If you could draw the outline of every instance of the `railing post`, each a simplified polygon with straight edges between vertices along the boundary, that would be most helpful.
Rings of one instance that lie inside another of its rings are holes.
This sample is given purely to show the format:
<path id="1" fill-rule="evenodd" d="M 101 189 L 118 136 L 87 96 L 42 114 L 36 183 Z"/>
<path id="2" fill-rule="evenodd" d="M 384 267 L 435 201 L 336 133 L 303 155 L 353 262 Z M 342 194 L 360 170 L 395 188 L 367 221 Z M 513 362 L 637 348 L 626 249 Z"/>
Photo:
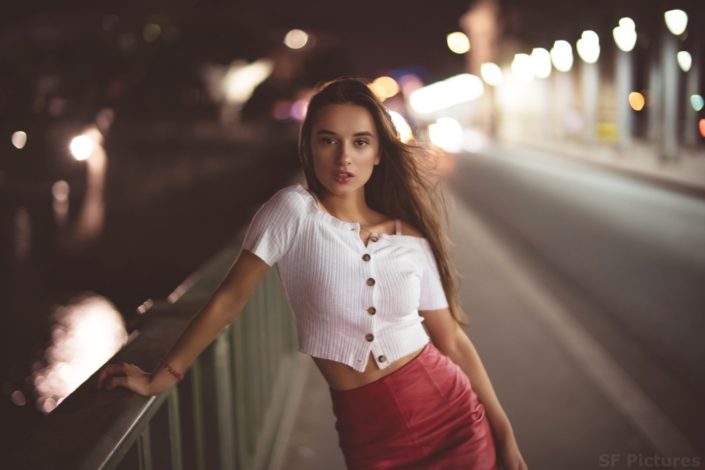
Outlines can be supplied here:
<path id="1" fill-rule="evenodd" d="M 232 385 L 232 380 L 230 372 L 229 349 L 229 334 L 221 334 L 216 341 L 214 351 L 214 365 L 217 407 L 218 411 L 217 418 L 218 430 L 220 470 L 235 470 L 235 443 L 232 419 L 232 398 L 233 394 Z"/>
<path id="2" fill-rule="evenodd" d="M 192 391 L 192 406 L 194 434 L 194 442 L 195 450 L 194 455 L 196 468 L 199 470 L 206 470 L 206 454 L 204 434 L 204 422 L 203 393 L 202 389 L 203 383 L 203 376 L 200 356 L 192 366 L 190 370 Z"/>
<path id="3" fill-rule="evenodd" d="M 138 462 L 139 470 L 152 470 L 152 460 L 151 447 L 150 428 L 148 423 L 138 439 L 137 444 L 138 448 L 137 456 L 138 454 Z"/>
<path id="4" fill-rule="evenodd" d="M 167 399 L 168 422 L 169 430 L 169 438 L 171 461 L 171 470 L 183 470 L 182 445 L 179 409 L 178 387 L 174 387 L 169 393 Z"/>
<path id="5" fill-rule="evenodd" d="M 236 424 L 237 442 L 237 460 L 239 468 L 247 469 L 251 468 L 251 455 L 249 443 L 251 439 L 248 425 L 247 386 L 246 378 L 247 374 L 246 364 L 245 341 L 243 318 L 251 308 L 248 304 L 243 312 L 239 320 L 232 325 L 232 346 L 234 389 L 234 404 L 233 417 Z"/>

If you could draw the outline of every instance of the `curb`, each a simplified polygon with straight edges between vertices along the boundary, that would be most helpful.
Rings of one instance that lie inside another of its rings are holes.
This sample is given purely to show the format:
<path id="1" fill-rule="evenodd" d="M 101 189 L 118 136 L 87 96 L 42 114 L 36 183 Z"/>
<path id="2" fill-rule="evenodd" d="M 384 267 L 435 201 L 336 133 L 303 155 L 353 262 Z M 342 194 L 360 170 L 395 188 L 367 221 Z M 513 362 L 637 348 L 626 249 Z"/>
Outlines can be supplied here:
<path id="1" fill-rule="evenodd" d="M 650 171 L 624 165 L 611 161 L 598 159 L 588 156 L 581 152 L 570 149 L 562 149 L 547 145 L 543 145 L 539 143 L 523 142 L 499 141 L 498 144 L 510 147 L 524 146 L 536 150 L 559 154 L 564 157 L 577 161 L 612 171 L 631 178 L 643 181 L 690 196 L 702 199 L 705 199 L 705 180 L 701 184 L 671 176 L 667 174 L 660 174 Z M 703 176 L 705 179 L 705 172 Z"/>

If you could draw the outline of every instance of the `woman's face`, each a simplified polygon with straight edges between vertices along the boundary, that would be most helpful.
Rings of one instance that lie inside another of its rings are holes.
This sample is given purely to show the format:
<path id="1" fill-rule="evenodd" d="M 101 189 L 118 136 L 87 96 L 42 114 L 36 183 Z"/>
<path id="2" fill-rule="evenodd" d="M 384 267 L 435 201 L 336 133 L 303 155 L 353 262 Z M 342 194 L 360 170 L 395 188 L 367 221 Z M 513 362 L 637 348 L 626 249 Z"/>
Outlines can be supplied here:
<path id="1" fill-rule="evenodd" d="M 325 191 L 332 195 L 340 196 L 361 191 L 371 175 L 375 165 L 380 162 L 378 133 L 372 115 L 364 107 L 352 104 L 333 104 L 322 107 L 314 118 L 311 137 L 311 148 L 315 175 Z"/>

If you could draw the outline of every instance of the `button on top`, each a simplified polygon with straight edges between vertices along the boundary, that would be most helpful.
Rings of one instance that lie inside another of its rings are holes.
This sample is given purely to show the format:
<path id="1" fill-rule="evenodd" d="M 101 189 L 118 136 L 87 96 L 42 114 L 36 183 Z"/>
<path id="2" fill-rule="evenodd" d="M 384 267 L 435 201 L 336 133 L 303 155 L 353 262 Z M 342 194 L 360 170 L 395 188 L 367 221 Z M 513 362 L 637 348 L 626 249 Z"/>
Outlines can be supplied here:
<path id="1" fill-rule="evenodd" d="M 367 309 L 368 314 L 373 315 L 377 314 L 376 313 L 376 308 L 372 306 Z"/>
<path id="2" fill-rule="evenodd" d="M 369 261 L 371 258 L 371 256 L 367 253 L 363 255 L 362 258 L 365 261 Z"/>
<path id="3" fill-rule="evenodd" d="M 379 236 L 374 235 L 370 237 L 370 241 L 375 242 L 377 242 L 379 238 L 377 237 Z"/>
<path id="4" fill-rule="evenodd" d="M 368 342 L 370 342 L 374 340 L 374 335 L 370 333 L 371 334 L 367 334 L 365 337 Z"/>
<path id="5" fill-rule="evenodd" d="M 372 286 L 375 285 L 376 282 L 375 279 L 371 278 L 369 278 L 366 283 L 367 283 L 368 286 Z"/>
<path id="6" fill-rule="evenodd" d="M 378 361 L 381 362 L 386 362 L 387 359 L 385 355 L 381 355 L 378 357 Z"/>

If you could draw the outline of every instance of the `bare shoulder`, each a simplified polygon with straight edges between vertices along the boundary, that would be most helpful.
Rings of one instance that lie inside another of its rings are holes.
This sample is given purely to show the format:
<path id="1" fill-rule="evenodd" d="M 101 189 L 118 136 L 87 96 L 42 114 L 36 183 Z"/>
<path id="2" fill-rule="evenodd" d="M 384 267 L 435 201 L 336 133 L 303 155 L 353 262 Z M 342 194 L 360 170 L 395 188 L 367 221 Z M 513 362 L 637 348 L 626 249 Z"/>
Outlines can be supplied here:
<path id="1" fill-rule="evenodd" d="M 401 234 L 403 235 L 414 236 L 418 237 L 423 238 L 424 236 L 417 228 L 411 225 L 404 221 L 401 221 Z"/>

